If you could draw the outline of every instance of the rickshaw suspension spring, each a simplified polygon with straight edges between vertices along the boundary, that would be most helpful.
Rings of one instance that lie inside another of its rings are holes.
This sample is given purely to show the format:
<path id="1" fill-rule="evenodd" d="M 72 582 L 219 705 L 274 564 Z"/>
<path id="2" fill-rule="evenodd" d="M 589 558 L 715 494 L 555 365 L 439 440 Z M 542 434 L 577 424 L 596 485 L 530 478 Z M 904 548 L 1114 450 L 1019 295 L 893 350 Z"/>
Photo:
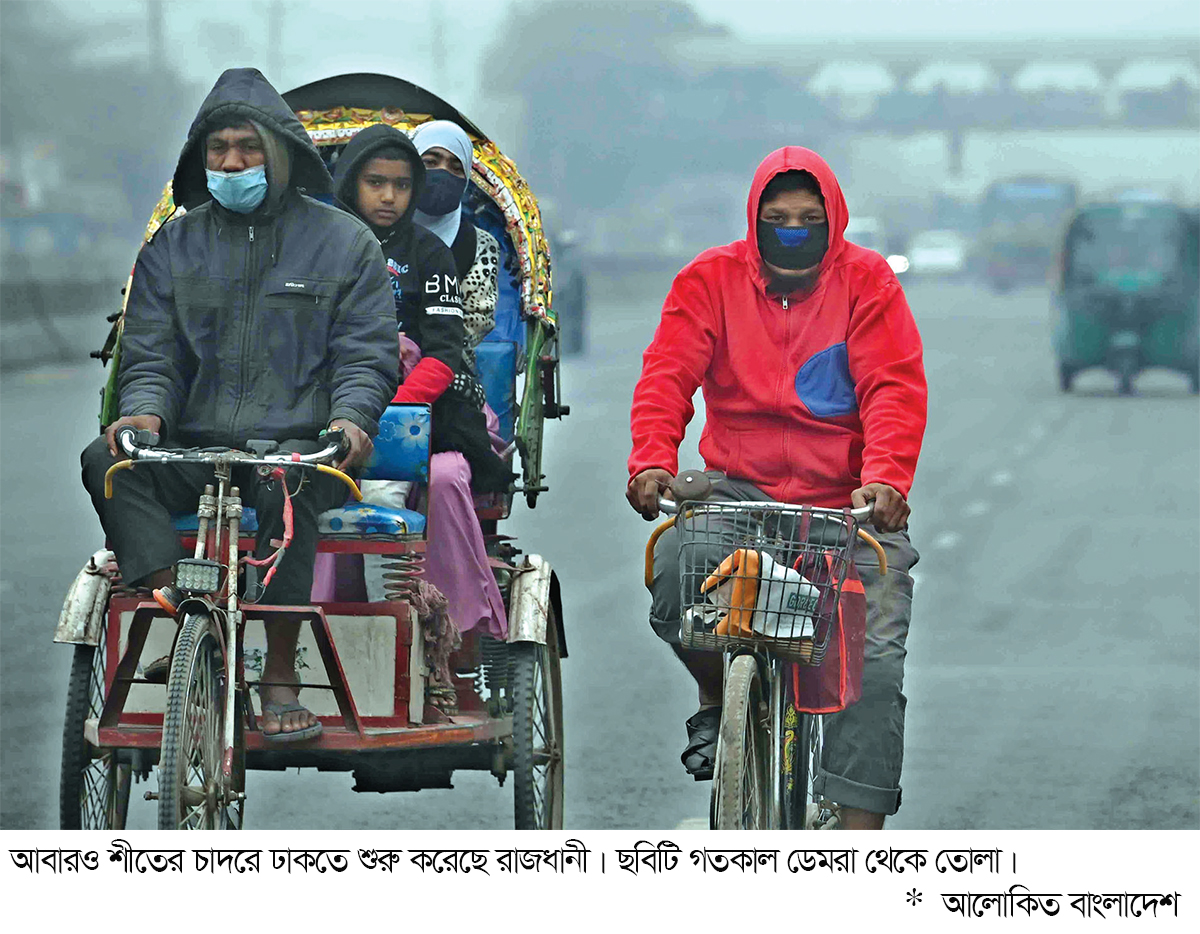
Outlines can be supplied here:
<path id="1" fill-rule="evenodd" d="M 510 671 L 511 664 L 507 644 L 487 636 L 481 636 L 480 644 L 484 686 L 492 696 L 499 694 L 502 689 L 507 690 L 511 682 Z"/>
<path id="2" fill-rule="evenodd" d="M 414 554 L 387 555 L 387 559 L 382 565 L 382 578 L 386 598 L 392 600 L 403 600 L 416 590 L 418 580 L 423 576 L 423 556 Z"/>

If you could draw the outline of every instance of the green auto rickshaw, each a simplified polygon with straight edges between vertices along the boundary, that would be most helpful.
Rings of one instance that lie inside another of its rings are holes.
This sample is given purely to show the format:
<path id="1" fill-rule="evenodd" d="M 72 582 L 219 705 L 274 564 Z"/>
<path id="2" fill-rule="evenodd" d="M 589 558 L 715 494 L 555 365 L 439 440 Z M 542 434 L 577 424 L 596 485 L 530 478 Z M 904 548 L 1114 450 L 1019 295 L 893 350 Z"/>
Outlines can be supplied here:
<path id="1" fill-rule="evenodd" d="M 1197 330 L 1200 323 L 1200 215 L 1164 201 L 1131 200 L 1090 204 L 1078 210 L 1068 226 L 1062 249 L 1060 277 L 1053 299 L 1055 317 L 1053 339 L 1061 390 L 1069 391 L 1075 374 L 1089 367 L 1103 367 L 1115 375 L 1121 395 L 1131 394 L 1135 377 L 1149 367 L 1168 368 L 1188 375 L 1192 393 L 1200 392 L 1200 347 Z"/>

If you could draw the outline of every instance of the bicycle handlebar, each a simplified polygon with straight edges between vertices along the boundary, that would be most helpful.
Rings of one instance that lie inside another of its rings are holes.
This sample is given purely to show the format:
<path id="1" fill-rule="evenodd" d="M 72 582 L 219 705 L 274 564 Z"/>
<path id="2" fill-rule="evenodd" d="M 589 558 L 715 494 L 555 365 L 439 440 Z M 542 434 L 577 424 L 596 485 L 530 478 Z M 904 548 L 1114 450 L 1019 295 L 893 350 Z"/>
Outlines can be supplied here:
<path id="1" fill-rule="evenodd" d="M 798 508 L 795 504 L 789 504 L 772 501 L 760 501 L 754 500 L 736 501 L 702 500 L 703 505 L 750 507 L 760 506 Z M 870 502 L 863 507 L 851 508 L 850 516 L 860 523 L 868 521 L 873 514 L 874 502 Z M 661 511 L 670 515 L 675 515 L 678 511 L 679 503 L 661 496 L 658 499 L 658 506 Z"/>

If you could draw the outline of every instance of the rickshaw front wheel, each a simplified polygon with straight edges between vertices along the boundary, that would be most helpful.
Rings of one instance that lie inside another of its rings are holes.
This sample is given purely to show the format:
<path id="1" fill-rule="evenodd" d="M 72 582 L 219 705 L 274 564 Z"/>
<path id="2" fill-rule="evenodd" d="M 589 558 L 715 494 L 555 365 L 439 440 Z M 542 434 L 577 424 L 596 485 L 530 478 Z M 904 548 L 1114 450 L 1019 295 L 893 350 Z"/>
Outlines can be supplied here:
<path id="1" fill-rule="evenodd" d="M 132 781 L 132 765 L 121 761 L 117 750 L 109 749 L 96 753 L 85 738 L 85 725 L 88 720 L 99 720 L 106 695 L 106 634 L 108 614 L 104 613 L 99 636 L 99 646 L 76 645 L 69 680 L 63 738 L 60 786 L 60 829 L 125 829 Z"/>
<path id="2" fill-rule="evenodd" d="M 221 787 L 221 767 L 225 705 L 225 665 L 215 624 L 207 613 L 187 614 L 180 629 L 171 665 L 164 716 L 158 779 L 158 825 L 160 830 L 237 829 L 240 824 L 240 807 L 227 807 Z"/>
<path id="3" fill-rule="evenodd" d="M 520 642 L 511 644 L 513 707 L 513 780 L 515 829 L 561 829 L 563 825 L 563 735 L 561 673 L 555 612 L 550 608 L 546 626 L 546 644 Z"/>

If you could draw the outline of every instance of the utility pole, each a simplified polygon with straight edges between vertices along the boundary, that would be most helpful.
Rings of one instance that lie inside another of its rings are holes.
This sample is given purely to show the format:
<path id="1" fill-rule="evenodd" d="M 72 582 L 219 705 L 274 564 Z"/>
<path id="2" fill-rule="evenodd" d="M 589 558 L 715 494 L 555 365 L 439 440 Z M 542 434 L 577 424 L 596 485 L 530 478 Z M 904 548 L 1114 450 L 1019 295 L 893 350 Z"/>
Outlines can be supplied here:
<path id="1" fill-rule="evenodd" d="M 268 79 L 275 87 L 284 87 L 282 79 L 282 42 L 283 20 L 283 3 L 279 0 L 271 0 L 268 11 Z"/>
<path id="2" fill-rule="evenodd" d="M 448 97 L 452 90 L 446 86 L 447 75 L 446 62 L 447 58 L 445 42 L 445 24 L 442 7 L 443 0 L 430 0 L 431 41 L 430 45 L 435 92 L 441 97 Z"/>
<path id="3" fill-rule="evenodd" d="M 146 4 L 148 39 L 148 61 L 150 74 L 157 73 L 163 68 L 165 51 L 163 12 L 163 4 L 158 0 L 146 0 Z"/>

